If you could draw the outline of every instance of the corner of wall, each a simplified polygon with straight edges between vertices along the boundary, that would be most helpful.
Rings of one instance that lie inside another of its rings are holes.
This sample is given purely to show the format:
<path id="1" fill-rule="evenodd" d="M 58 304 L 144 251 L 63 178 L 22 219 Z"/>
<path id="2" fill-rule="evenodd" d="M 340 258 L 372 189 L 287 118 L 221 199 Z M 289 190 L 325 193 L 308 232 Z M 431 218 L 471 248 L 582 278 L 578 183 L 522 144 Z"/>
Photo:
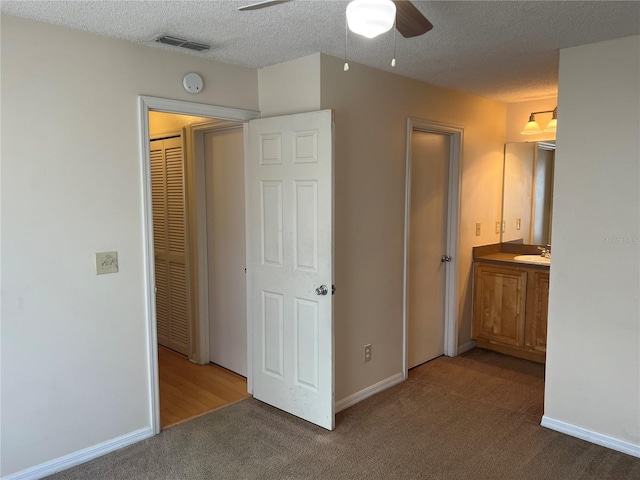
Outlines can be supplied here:
<path id="1" fill-rule="evenodd" d="M 320 110 L 320 68 L 321 56 L 319 52 L 311 55 L 274 65 L 268 66 L 258 70 L 259 106 L 263 117 L 307 112 Z"/>

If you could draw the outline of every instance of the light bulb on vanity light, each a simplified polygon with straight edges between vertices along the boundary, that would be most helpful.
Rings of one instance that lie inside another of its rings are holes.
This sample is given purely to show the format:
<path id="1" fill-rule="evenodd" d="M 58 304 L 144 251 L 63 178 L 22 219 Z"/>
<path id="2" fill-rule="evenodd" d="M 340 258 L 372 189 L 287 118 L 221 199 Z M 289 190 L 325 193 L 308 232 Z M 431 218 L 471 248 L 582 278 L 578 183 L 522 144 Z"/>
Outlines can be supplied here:
<path id="1" fill-rule="evenodd" d="M 547 125 L 544 130 L 544 132 L 548 132 L 555 133 L 557 129 L 557 107 L 553 110 L 553 114 L 552 118 Z"/>
<path id="2" fill-rule="evenodd" d="M 543 131 L 535 119 L 535 115 L 531 114 L 528 122 L 525 126 L 521 134 L 525 135 L 529 135 L 538 134 L 542 133 Z"/>

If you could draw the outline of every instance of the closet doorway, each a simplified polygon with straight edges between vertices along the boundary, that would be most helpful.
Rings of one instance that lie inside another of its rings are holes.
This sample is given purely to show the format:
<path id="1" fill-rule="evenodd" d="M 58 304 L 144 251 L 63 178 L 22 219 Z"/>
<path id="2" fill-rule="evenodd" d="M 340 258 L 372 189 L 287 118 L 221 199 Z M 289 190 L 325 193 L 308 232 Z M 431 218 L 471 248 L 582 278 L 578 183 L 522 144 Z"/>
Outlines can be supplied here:
<path id="1" fill-rule="evenodd" d="M 246 375 L 247 355 L 245 265 L 244 196 L 244 149 L 242 124 L 200 117 L 149 111 L 151 182 L 153 210 L 154 251 L 160 406 L 160 427 L 165 428 L 248 397 Z"/>

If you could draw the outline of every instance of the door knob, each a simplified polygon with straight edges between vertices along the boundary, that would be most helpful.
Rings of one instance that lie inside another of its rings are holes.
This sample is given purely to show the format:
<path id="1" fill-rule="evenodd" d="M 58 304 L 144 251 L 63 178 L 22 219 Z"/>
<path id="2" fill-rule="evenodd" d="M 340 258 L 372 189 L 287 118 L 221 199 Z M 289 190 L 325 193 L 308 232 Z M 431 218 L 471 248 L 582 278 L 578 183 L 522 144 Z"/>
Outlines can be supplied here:
<path id="1" fill-rule="evenodd" d="M 446 255 L 442 255 L 442 256 L 440 260 L 443 264 L 445 262 L 450 262 L 452 260 L 451 256 Z"/>
<path id="2" fill-rule="evenodd" d="M 328 291 L 328 289 L 326 285 L 321 285 L 320 287 L 316 288 L 315 292 L 317 296 L 318 295 L 327 295 Z"/>

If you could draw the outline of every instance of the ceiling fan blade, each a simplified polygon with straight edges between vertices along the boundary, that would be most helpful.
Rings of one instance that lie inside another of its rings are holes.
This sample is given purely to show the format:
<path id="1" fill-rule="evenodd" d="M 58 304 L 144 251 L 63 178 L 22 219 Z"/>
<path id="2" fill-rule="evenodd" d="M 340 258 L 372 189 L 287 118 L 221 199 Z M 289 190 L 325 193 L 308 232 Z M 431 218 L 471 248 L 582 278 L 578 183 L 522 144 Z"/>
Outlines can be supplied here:
<path id="1" fill-rule="evenodd" d="M 394 0 L 396 7 L 396 27 L 398 31 L 403 37 L 408 38 L 418 36 L 430 31 L 433 27 L 431 23 L 410 1 L 402 0 L 398 1 Z"/>
<path id="2" fill-rule="evenodd" d="M 255 10 L 264 8 L 291 1 L 292 0 L 263 0 L 265 1 L 260 1 L 249 5 L 237 8 L 240 11 L 244 11 Z"/>

